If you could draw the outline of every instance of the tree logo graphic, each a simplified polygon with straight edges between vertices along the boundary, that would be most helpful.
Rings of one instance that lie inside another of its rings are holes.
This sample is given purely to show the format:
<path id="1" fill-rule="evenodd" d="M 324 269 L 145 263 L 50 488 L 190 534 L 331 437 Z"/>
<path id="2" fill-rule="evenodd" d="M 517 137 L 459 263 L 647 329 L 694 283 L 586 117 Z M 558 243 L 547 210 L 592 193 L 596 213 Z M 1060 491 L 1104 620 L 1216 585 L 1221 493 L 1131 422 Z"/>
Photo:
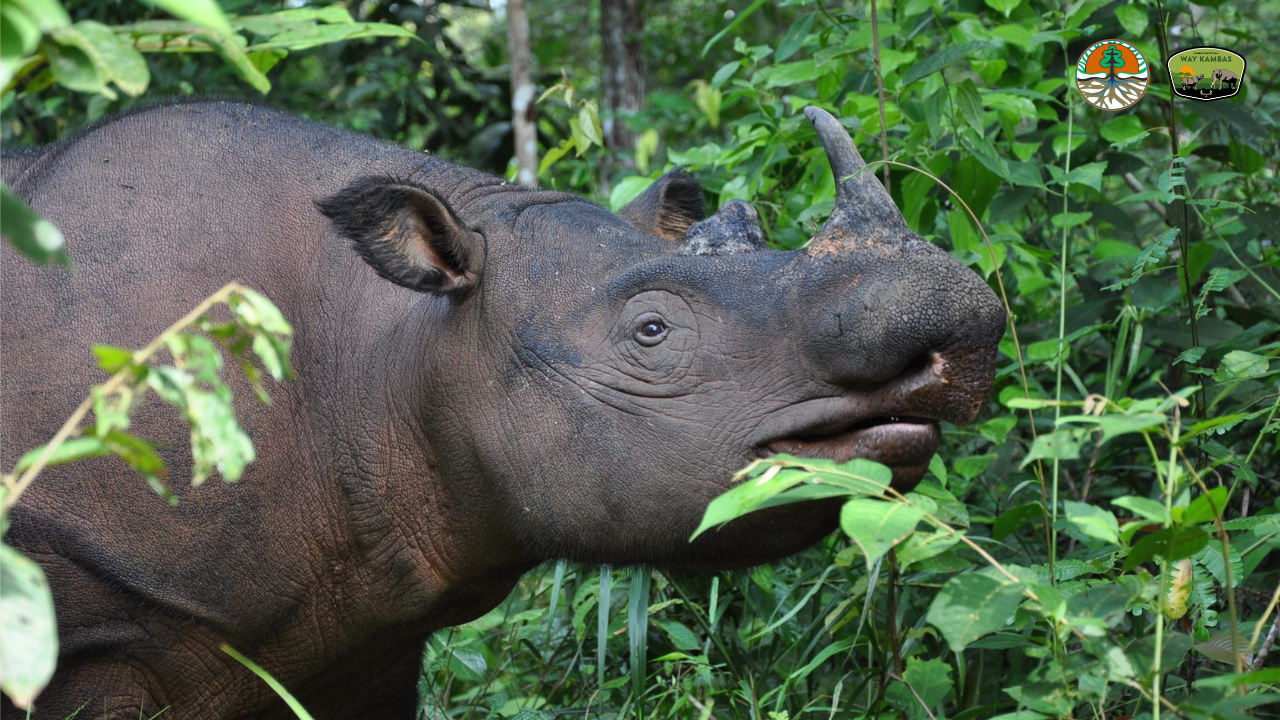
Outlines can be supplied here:
<path id="1" fill-rule="evenodd" d="M 1109 39 L 1097 42 L 1087 48 L 1078 60 L 1075 73 L 1077 90 L 1090 105 L 1106 111 L 1118 111 L 1133 106 L 1143 97 L 1149 84 L 1150 71 L 1144 56 L 1132 45 L 1121 40 Z"/>
<path id="2" fill-rule="evenodd" d="M 1243 85 L 1246 66 L 1245 58 L 1237 53 L 1223 48 L 1213 47 L 1197 47 L 1172 52 L 1168 62 L 1168 68 L 1172 91 L 1178 97 L 1201 101 L 1212 101 L 1234 96 L 1238 93 Z"/>

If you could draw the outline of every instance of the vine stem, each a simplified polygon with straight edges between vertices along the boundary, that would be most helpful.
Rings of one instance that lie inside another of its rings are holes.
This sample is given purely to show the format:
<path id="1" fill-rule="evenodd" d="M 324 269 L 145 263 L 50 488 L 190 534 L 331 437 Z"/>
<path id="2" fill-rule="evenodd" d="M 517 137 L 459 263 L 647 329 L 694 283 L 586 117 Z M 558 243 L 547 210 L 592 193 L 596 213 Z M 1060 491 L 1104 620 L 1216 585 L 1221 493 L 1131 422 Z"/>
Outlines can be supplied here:
<path id="1" fill-rule="evenodd" d="M 1073 110 L 1069 93 L 1066 97 L 1067 140 L 1063 181 L 1063 202 L 1060 256 L 1060 281 L 1058 331 L 1058 349 L 1056 373 L 1054 414 L 1055 429 L 1061 415 L 1062 386 L 1063 370 L 1065 362 L 1065 349 L 1063 340 L 1065 336 L 1065 318 L 1067 283 L 1067 269 L 1069 201 L 1069 180 L 1073 140 Z M 1055 456 L 1052 467 L 1052 493 L 1051 526 L 1056 523 L 1058 512 L 1058 505 L 1060 469 L 1060 459 Z M 1056 561 L 1056 543 L 1051 540 L 1047 548 L 1051 569 Z M 1050 584 L 1054 584 L 1054 578 L 1051 571 Z"/>
<path id="2" fill-rule="evenodd" d="M 8 491 L 0 501 L 0 512 L 7 513 L 16 503 L 30 484 L 44 468 L 55 452 L 76 430 L 93 405 L 94 396 L 91 392 L 65 422 L 26 471 L 14 481 L 12 473 L 4 478 Z M 212 307 L 227 300 L 230 296 L 245 289 L 240 283 L 230 282 L 209 296 L 166 329 L 143 348 L 133 353 L 131 357 L 131 366 L 145 363 L 175 334 L 197 320 Z M 125 367 L 113 375 L 104 383 L 98 386 L 100 394 L 111 394 L 120 388 L 131 374 L 131 367 Z"/>
<path id="3" fill-rule="evenodd" d="M 887 141 L 887 135 L 885 105 L 885 98 L 881 66 L 879 42 L 877 5 L 876 0 L 870 0 L 870 7 L 873 57 L 876 70 L 876 75 L 880 129 L 880 138 L 882 150 L 882 159 L 887 160 L 889 156 Z M 886 192 L 891 192 L 891 181 L 889 169 L 886 164 L 883 173 L 883 182 Z"/>
<path id="4" fill-rule="evenodd" d="M 966 202 L 959 196 L 957 192 L 939 178 L 926 170 L 904 163 L 888 160 L 882 160 L 866 164 L 865 170 L 880 164 L 896 166 L 919 173 L 931 179 L 946 190 L 966 212 L 982 237 L 992 265 L 1002 303 L 1006 312 L 1007 323 L 1013 343 L 1022 386 L 1025 398 L 1030 399 L 1029 384 L 1013 312 L 1011 307 L 991 241 L 983 226 Z M 1037 458 L 1035 465 L 1035 472 L 1041 493 L 1042 505 L 1047 511 L 1042 516 L 1042 524 L 1045 536 L 1046 544 L 1052 547 L 1052 531 L 1047 512 L 1048 504 L 1042 463 Z M 1034 412 L 1030 407 L 1026 411 L 1033 441 L 1037 437 Z M 1055 558 L 1051 551 L 1049 558 L 1050 584 L 1054 584 L 1054 572 Z"/>

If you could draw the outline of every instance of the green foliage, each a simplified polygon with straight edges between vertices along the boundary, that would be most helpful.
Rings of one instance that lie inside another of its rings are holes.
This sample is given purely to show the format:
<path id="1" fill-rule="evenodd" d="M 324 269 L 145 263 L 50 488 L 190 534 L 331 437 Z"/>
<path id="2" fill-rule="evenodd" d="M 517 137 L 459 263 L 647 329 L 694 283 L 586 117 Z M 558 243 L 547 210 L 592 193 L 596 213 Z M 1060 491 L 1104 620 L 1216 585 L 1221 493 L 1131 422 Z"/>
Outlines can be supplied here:
<path id="1" fill-rule="evenodd" d="M 739 4 L 654 0 L 645 4 L 646 103 L 629 124 L 644 136 L 631 170 L 600 143 L 598 43 L 592 2 L 561 0 L 539 6 L 532 25 L 544 183 L 621 206 L 674 164 L 695 172 L 715 205 L 734 198 L 752 202 L 774 247 L 801 248 L 831 211 L 834 189 L 827 162 L 800 110 L 815 103 L 839 116 L 866 159 L 898 162 L 876 167 L 910 226 L 986 278 L 1006 302 L 1013 321 L 1000 349 L 992 402 L 979 423 L 948 428 L 927 479 L 908 496 L 887 493 L 888 471 L 878 466 L 777 458 L 757 463 L 708 508 L 701 533 L 744 513 L 802 499 L 844 497 L 859 520 L 812 550 L 767 567 L 710 576 L 577 567 L 560 563 L 526 577 L 499 610 L 431 638 L 423 663 L 424 718 L 611 716 L 726 718 L 858 718 L 1229 717 L 1264 716 L 1277 702 L 1275 672 L 1253 667 L 1272 626 L 1280 540 L 1280 255 L 1276 147 L 1280 94 L 1271 85 L 1280 8 L 1273 0 L 1202 4 L 1024 0 L 878 2 L 878 36 L 873 35 L 867 3 L 785 0 Z M 288 17 L 272 4 L 229 1 L 229 22 L 255 68 L 274 83 L 273 101 L 296 112 L 501 172 L 511 155 L 502 16 L 464 2 L 421 5 L 390 0 L 347 5 L 360 21 L 393 23 L 425 41 L 345 42 L 307 50 L 262 46 L 281 36 L 237 24 L 236 16 Z M 55 141 L 84 120 L 128 105 L 129 72 L 93 76 L 118 99 L 33 87 L 35 72 L 3 98 L 5 143 Z M 1081 50 L 1109 36 L 1135 43 L 1154 72 L 1146 96 L 1129 110 L 1109 114 L 1083 106 L 1070 79 Z M 1169 44 L 1229 47 L 1249 57 L 1249 73 L 1235 98 L 1206 104 L 1173 99 L 1159 69 Z M 146 54 L 149 86 L 178 94 L 229 92 L 245 86 L 237 68 L 210 49 Z M 91 20 L 109 28 L 162 20 L 134 7 L 69 2 L 71 18 L 40 27 L 39 47 L 84 47 L 51 39 L 58 29 Z M 120 452 L 96 435 L 66 453 Z M 28 236 L 52 260 L 59 243 Z M 298 11 L 334 12 L 315 2 Z M 315 15 L 310 28 L 336 24 Z"/>
<path id="2" fill-rule="evenodd" d="M 111 377 L 95 387 L 49 443 L 23 454 L 10 473 L 0 475 L 0 534 L 8 512 L 45 467 L 114 454 L 133 468 L 152 489 L 173 505 L 179 501 L 166 482 L 166 465 L 151 444 L 127 432 L 131 413 L 148 389 L 179 411 L 191 430 L 192 485 L 198 485 L 216 470 L 226 482 L 235 482 L 254 457 L 253 447 L 231 410 L 231 392 L 221 375 L 225 352 L 238 363 L 261 401 L 270 402 L 260 380 L 262 370 L 278 382 L 292 376 L 288 361 L 292 330 L 274 304 L 263 295 L 233 283 L 217 291 L 139 351 L 97 344 L 92 350 L 100 368 Z M 54 673 L 57 646 L 52 597 L 40 567 L 13 548 L 0 544 L 0 667 L 4 668 L 2 690 L 18 707 L 27 708 Z M 231 319 L 217 322 L 205 314 L 225 303 Z M 167 350 L 170 364 L 157 364 L 153 357 Z M 93 422 L 81 424 L 90 412 Z"/>

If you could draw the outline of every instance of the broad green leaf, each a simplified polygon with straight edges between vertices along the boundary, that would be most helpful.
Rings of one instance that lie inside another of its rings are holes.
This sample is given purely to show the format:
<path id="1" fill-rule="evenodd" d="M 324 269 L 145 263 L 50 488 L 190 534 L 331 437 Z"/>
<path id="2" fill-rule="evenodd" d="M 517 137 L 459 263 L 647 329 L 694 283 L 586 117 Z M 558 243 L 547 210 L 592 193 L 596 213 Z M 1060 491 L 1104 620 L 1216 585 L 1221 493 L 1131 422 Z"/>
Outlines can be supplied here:
<path id="1" fill-rule="evenodd" d="M 116 97 L 115 93 L 107 87 L 102 73 L 90 54 L 95 52 L 89 42 L 73 27 L 66 27 L 51 33 L 42 45 L 53 79 L 59 84 L 74 91 L 100 94 L 111 99 Z"/>
<path id="2" fill-rule="evenodd" d="M 114 374 L 133 364 L 133 353 L 125 348 L 107 345 L 97 344 L 91 347 L 91 351 L 97 359 L 98 366 L 105 372 L 109 374 Z"/>
<path id="3" fill-rule="evenodd" d="M 803 15 L 793 23 L 778 44 L 774 57 L 779 62 L 785 61 L 797 51 L 808 34 L 814 20 L 816 13 L 810 12 Z"/>
<path id="4" fill-rule="evenodd" d="M 610 194 L 610 207 L 613 212 L 617 212 L 651 185 L 656 179 L 640 176 L 628 176 L 615 184 Z"/>
<path id="5" fill-rule="evenodd" d="M 1253 378 L 1266 374 L 1269 369 L 1269 362 L 1266 357 L 1245 351 L 1239 350 L 1233 350 L 1224 356 L 1221 364 L 1214 374 L 1214 380 L 1220 382 Z"/>
<path id="6" fill-rule="evenodd" d="M 191 22 L 225 36 L 232 35 L 234 31 L 227 19 L 215 0 L 144 0 L 178 18 Z"/>
<path id="7" fill-rule="evenodd" d="M 1113 143 L 1120 143 L 1140 134 L 1144 131 L 1142 123 L 1138 116 L 1134 114 L 1127 114 L 1118 116 L 1102 125 L 1098 130 L 1103 138 Z"/>
<path id="8" fill-rule="evenodd" d="M 270 92 L 271 84 L 266 75 L 261 72 L 249 58 L 241 46 L 243 39 L 240 35 L 227 35 L 206 31 L 191 36 L 208 43 L 215 50 L 240 78 L 264 95 Z"/>
<path id="9" fill-rule="evenodd" d="M 1038 501 L 1033 501 L 1007 510 L 997 517 L 992 526 L 992 538 L 998 541 L 1003 541 L 1024 525 L 1041 519 L 1044 515 L 1043 505 Z"/>
<path id="10" fill-rule="evenodd" d="M 862 551 L 869 571 L 874 562 L 913 532 L 925 513 L 922 509 L 904 503 L 867 499 L 852 499 L 845 503 L 841 511 L 841 527 Z"/>
<path id="11" fill-rule="evenodd" d="M 701 647 L 701 643 L 695 633 L 685 625 L 679 621 L 667 619 L 651 618 L 651 622 L 656 626 L 661 628 L 671 642 L 678 650 L 693 651 L 697 650 Z"/>
<path id="12" fill-rule="evenodd" d="M 308 24 L 293 26 L 272 37 L 269 41 L 252 45 L 246 49 L 250 52 L 259 52 L 265 50 L 276 50 L 299 51 L 337 42 L 374 37 L 398 37 L 420 40 L 416 34 L 401 26 L 385 23 Z"/>
<path id="13" fill-rule="evenodd" d="M 92 60 L 97 67 L 100 75 L 104 81 L 111 81 L 124 92 L 133 97 L 140 95 L 146 88 L 150 80 L 149 69 L 142 55 L 125 39 L 106 26 L 97 22 L 87 20 L 76 23 L 73 27 L 85 40 Z"/>
<path id="14" fill-rule="evenodd" d="M 749 478 L 717 497 L 709 503 L 699 526 L 690 538 L 690 542 L 710 528 L 723 524 L 758 509 L 766 500 L 795 486 L 813 477 L 813 473 L 794 469 L 784 469 L 779 465 L 775 465 L 757 477 Z"/>
<path id="15" fill-rule="evenodd" d="M 1008 19 L 1010 13 L 1020 5 L 1022 0 L 984 0 L 987 6 L 1001 13 Z"/>
<path id="16" fill-rule="evenodd" d="M 52 595 L 42 570 L 36 563 L 12 547 L 0 543 L 0 688 L 18 708 L 26 710 L 52 677 L 55 668 L 58 645 Z"/>
<path id="17" fill-rule="evenodd" d="M 1146 519 L 1163 525 L 1171 523 L 1171 519 L 1164 505 L 1157 501 L 1147 498 L 1135 496 L 1125 496 L 1111 500 L 1111 504 L 1129 510 Z"/>
<path id="18" fill-rule="evenodd" d="M 900 84 L 903 88 L 922 78 L 951 66 L 972 52 L 981 48 L 987 47 L 990 43 L 979 41 L 975 41 L 957 45 L 951 45 L 933 54 L 914 64 L 903 74 Z"/>
<path id="19" fill-rule="evenodd" d="M 1221 517 L 1225 511 L 1228 492 L 1228 488 L 1224 486 L 1211 488 L 1208 494 L 1202 494 L 1190 503 L 1181 514 L 1180 522 L 1187 525 L 1195 525 L 1211 522 L 1217 517 Z"/>
<path id="20" fill-rule="evenodd" d="M 953 471 L 962 477 L 966 480 L 972 480 L 988 468 L 997 456 L 994 454 L 984 454 L 986 455 L 968 456 L 959 458 L 955 460 L 952 466 Z"/>
<path id="21" fill-rule="evenodd" d="M 1126 572 L 1158 555 L 1167 562 L 1172 562 L 1192 555 L 1205 546 L 1209 539 L 1208 535 L 1197 527 L 1177 526 L 1149 534 L 1136 543 L 1126 558 L 1122 568 Z"/>
<path id="22" fill-rule="evenodd" d="M 1130 41 L 1134 41 L 1141 37 L 1148 24 L 1148 11 L 1144 6 L 1137 4 L 1122 4 L 1115 7 L 1114 12 L 1116 18 L 1124 28 Z"/>
<path id="23" fill-rule="evenodd" d="M 1067 183 L 1087 186 L 1100 191 L 1102 178 L 1107 166 L 1107 162 L 1095 162 L 1073 168 L 1062 181 L 1065 186 Z"/>
<path id="24" fill-rule="evenodd" d="M 1064 501 L 1064 510 L 1067 521 L 1085 535 L 1115 545 L 1120 545 L 1118 521 L 1110 512 L 1103 509 L 1089 504 L 1072 501 Z"/>
<path id="25" fill-rule="evenodd" d="M 984 568 L 954 576 L 948 580 L 934 598 L 927 615 L 927 620 L 939 629 L 952 651 L 959 653 L 971 643 L 984 636 L 1004 627 L 1023 599 L 1023 583 L 1012 581 L 993 568 Z"/>
<path id="26" fill-rule="evenodd" d="M 900 566 L 904 569 L 916 563 L 930 559 L 950 549 L 960 542 L 957 533 L 940 531 L 931 533 L 921 532 L 914 532 L 896 547 L 896 556 Z"/>
<path id="27" fill-rule="evenodd" d="M 1048 459 L 1075 460 L 1079 455 L 1082 443 L 1082 438 L 1078 431 L 1061 428 L 1051 433 L 1039 435 L 1034 442 L 1031 449 L 1020 466 L 1025 467 L 1037 459 Z"/>
<path id="28" fill-rule="evenodd" d="M 93 457 L 98 457 L 109 454 L 108 448 L 96 437 L 83 437 L 68 439 L 60 444 L 55 448 L 44 466 L 49 467 Z M 25 453 L 18 461 L 13 471 L 16 475 L 32 467 L 48 445 L 42 445 Z"/>
<path id="29" fill-rule="evenodd" d="M 1107 627 L 1113 627 L 1125 619 L 1128 602 L 1134 596 L 1131 591 L 1118 584 L 1106 584 L 1087 589 L 1066 598 L 1066 605 L 1068 621 L 1074 624 L 1081 620 L 1096 622 L 1100 621 Z"/>
<path id="30" fill-rule="evenodd" d="M 952 691 L 951 667 L 942 660 L 936 659 L 923 660 L 917 657 L 908 659 L 901 681 L 895 680 L 886 688 L 885 699 L 912 720 L 920 720 L 933 717 L 932 712 Z"/>
<path id="31" fill-rule="evenodd" d="M 955 85 L 955 100 L 961 117 L 980 137 L 983 133 L 985 125 L 984 118 L 983 103 L 975 85 L 971 80 L 966 79 Z"/>
<path id="32" fill-rule="evenodd" d="M 947 698 L 952 688 L 951 667 L 945 662 L 936 658 L 925 660 L 918 657 L 914 657 L 907 660 L 906 668 L 903 674 L 903 680 L 907 682 L 927 707 L 931 709 L 935 708 Z"/>
<path id="33" fill-rule="evenodd" d="M 786 87 L 800 83 L 813 80 L 823 74 L 826 70 L 818 67 L 813 59 L 776 64 L 761 69 L 760 73 L 765 82 L 767 88 Z"/>
<path id="34" fill-rule="evenodd" d="M 4 185 L 0 185 L 0 234 L 7 240 L 23 255 L 33 262 L 41 265 L 51 261 L 67 266 L 68 262 L 63 250 L 63 236 L 53 224 L 37 215 Z"/>
<path id="35" fill-rule="evenodd" d="M 149 443 L 125 432 L 113 429 L 104 436 L 103 442 L 110 451 L 125 461 L 142 477 L 149 487 L 171 505 L 176 505 L 177 498 L 166 484 L 164 480 L 167 470 L 162 460 Z"/>

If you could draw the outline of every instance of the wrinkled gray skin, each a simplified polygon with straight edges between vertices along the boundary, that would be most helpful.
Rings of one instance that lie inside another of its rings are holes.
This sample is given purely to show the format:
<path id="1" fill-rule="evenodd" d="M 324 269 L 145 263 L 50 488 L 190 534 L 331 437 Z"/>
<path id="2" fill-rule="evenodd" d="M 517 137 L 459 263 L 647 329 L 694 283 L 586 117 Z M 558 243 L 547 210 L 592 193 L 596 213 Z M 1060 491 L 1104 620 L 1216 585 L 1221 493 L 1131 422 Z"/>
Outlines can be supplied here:
<path id="1" fill-rule="evenodd" d="M 840 182 L 833 219 L 804 251 L 761 249 L 738 207 L 718 225 L 731 236 L 700 255 L 681 245 L 685 229 L 700 217 L 701 193 L 688 175 L 669 174 L 618 217 L 574 195 L 526 190 L 412 151 L 242 104 L 208 103 L 163 107 L 117 119 L 39 154 L 4 158 L 4 180 L 64 232 L 74 270 L 36 268 L 3 249 L 3 466 L 49 438 L 101 374 L 88 353 L 91 342 L 138 348 L 205 296 L 233 278 L 268 294 L 294 324 L 296 381 L 273 389 L 274 404 L 261 407 L 239 386 L 236 408 L 260 455 L 239 483 L 184 487 L 189 465 L 186 429 L 154 399 L 142 406 L 132 430 L 162 450 L 181 501 L 171 509 L 117 459 L 105 458 L 49 469 L 21 500 L 6 539 L 43 565 L 55 594 L 61 646 L 58 674 L 37 703 L 37 718 L 62 718 L 85 702 L 92 717 L 139 718 L 164 707 L 176 718 L 288 717 L 268 687 L 218 649 L 225 642 L 259 662 L 321 718 L 409 718 L 423 641 L 432 630 L 473 619 L 499 603 L 523 572 L 549 558 L 686 568 L 738 568 L 771 561 L 810 545 L 835 528 L 838 503 L 807 503 L 758 513 L 688 542 L 707 502 L 728 488 L 734 471 L 776 450 L 834 458 L 869 457 L 891 465 L 902 488 L 917 481 L 937 442 L 937 422 L 968 422 L 985 402 L 1004 313 L 984 281 L 908 230 L 870 172 Z M 809 111 L 840 179 L 862 168 L 843 129 L 828 114 Z"/>

